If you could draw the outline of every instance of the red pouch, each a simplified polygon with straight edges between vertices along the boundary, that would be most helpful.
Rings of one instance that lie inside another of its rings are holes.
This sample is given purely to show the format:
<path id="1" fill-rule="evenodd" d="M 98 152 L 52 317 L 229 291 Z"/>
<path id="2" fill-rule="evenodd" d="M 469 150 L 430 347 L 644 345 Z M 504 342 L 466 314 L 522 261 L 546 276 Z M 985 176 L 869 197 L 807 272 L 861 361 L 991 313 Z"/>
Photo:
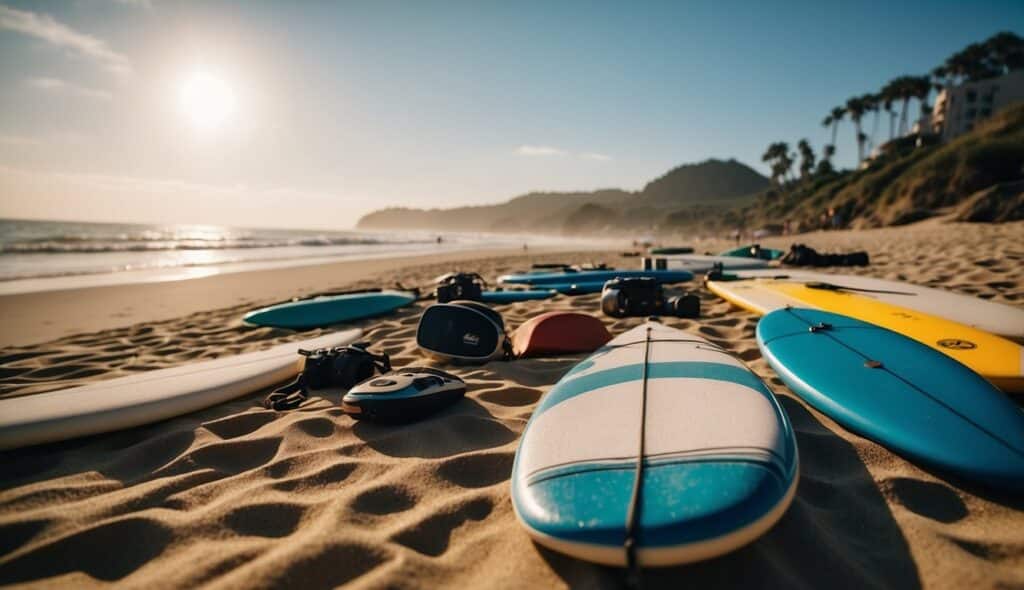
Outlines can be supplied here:
<path id="1" fill-rule="evenodd" d="M 512 336 L 513 352 L 518 357 L 525 357 L 585 352 L 591 352 L 607 343 L 612 337 L 601 320 L 591 315 L 573 312 L 556 312 L 542 314 L 532 318 L 519 326 Z"/>

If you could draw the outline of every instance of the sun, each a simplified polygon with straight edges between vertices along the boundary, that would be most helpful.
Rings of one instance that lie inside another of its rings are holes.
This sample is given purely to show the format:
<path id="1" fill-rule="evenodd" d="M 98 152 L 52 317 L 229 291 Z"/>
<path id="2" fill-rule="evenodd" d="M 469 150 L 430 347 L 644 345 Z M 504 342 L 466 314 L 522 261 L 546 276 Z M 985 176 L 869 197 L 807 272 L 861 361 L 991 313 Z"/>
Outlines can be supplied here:
<path id="1" fill-rule="evenodd" d="M 195 70 L 184 77 L 179 88 L 179 102 L 182 113 L 196 130 L 204 132 L 212 131 L 222 128 L 228 123 L 235 111 L 235 95 L 230 85 L 221 77 L 207 70 Z"/>

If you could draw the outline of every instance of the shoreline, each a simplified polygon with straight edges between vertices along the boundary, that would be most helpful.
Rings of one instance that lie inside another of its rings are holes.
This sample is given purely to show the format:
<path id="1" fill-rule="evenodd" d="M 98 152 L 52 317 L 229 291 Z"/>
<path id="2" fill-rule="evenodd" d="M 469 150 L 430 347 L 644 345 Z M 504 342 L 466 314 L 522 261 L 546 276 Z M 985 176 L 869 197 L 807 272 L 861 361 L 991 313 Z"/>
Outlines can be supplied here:
<path id="1" fill-rule="evenodd" d="M 529 257 L 564 252 L 582 252 L 577 248 L 537 248 L 525 253 L 516 247 L 478 250 L 465 249 L 451 252 L 351 260 L 226 273 L 175 280 L 77 287 L 66 289 L 7 294 L 0 292 L 0 317 L 4 318 L 5 328 L 0 334 L 0 347 L 26 346 L 76 334 L 129 326 L 139 323 L 174 319 L 194 313 L 251 303 L 255 307 L 258 303 L 344 288 L 357 282 L 378 278 L 389 272 L 398 273 L 413 266 L 412 261 L 422 264 L 456 263 L 481 258 L 519 255 Z M 392 287 L 394 280 L 376 286 Z"/>

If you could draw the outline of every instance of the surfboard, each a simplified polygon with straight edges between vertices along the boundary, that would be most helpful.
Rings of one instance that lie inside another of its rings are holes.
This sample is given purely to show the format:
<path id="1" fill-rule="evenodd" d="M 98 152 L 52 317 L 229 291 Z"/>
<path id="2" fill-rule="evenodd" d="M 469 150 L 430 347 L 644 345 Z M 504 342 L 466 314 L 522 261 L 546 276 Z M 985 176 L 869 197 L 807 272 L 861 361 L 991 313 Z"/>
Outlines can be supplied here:
<path id="1" fill-rule="evenodd" d="M 623 278 L 634 277 L 652 277 L 663 283 L 685 282 L 693 279 L 693 273 L 688 270 L 613 270 L 603 269 L 597 270 L 568 271 L 548 273 L 526 273 L 502 275 L 498 279 L 498 283 L 509 284 L 527 284 L 537 286 L 545 286 L 549 284 L 600 283 L 619 277 Z"/>
<path id="2" fill-rule="evenodd" d="M 502 290 L 482 291 L 481 298 L 482 302 L 499 304 L 525 301 L 546 299 L 552 297 L 558 292 L 549 288 L 542 289 Z"/>
<path id="3" fill-rule="evenodd" d="M 698 255 L 679 255 L 677 256 L 660 256 L 645 260 L 645 269 L 649 264 L 651 268 L 658 269 L 678 270 L 682 269 L 697 273 L 705 273 L 719 266 L 727 270 L 760 269 L 769 268 L 769 261 L 755 258 L 749 258 L 726 256 Z"/>
<path id="4" fill-rule="evenodd" d="M 729 279 L 762 279 L 773 282 L 818 282 L 836 289 L 940 317 L 1009 338 L 1024 339 L 1024 309 L 946 290 L 917 285 L 907 282 L 852 275 L 843 275 L 796 269 L 776 269 L 772 270 L 741 270 L 731 273 L 721 281 L 708 281 L 708 287 L 725 298 L 756 313 L 762 314 L 790 303 L 779 299 L 773 288 L 750 288 L 729 284 Z"/>
<path id="5" fill-rule="evenodd" d="M 775 260 L 780 258 L 786 254 L 784 250 L 768 248 L 755 248 L 755 244 L 741 247 L 720 252 L 719 256 L 742 257 L 759 258 L 765 260 Z"/>
<path id="6" fill-rule="evenodd" d="M 515 456 L 511 482 L 513 507 L 519 521 L 536 543 L 577 558 L 602 564 L 622 566 L 632 561 L 641 566 L 670 565 L 708 559 L 743 546 L 766 532 L 781 517 L 793 498 L 798 477 L 797 447 L 789 421 L 770 390 L 735 357 L 699 336 L 651 322 L 621 334 L 571 370 L 542 398 L 526 427 Z M 625 547 L 631 538 L 634 554 Z"/>
<path id="7" fill-rule="evenodd" d="M 788 279 L 726 280 L 711 280 L 706 283 L 710 290 L 737 305 L 759 314 L 785 307 L 807 307 L 841 314 L 895 331 L 933 348 L 968 366 L 1004 391 L 1024 392 L 1024 348 L 1014 342 L 971 326 L 910 307 L 890 303 L 900 284 L 891 287 L 887 292 L 855 290 L 856 283 L 843 276 L 841 282 L 825 283 L 795 279 L 790 274 Z M 926 296 L 907 295 L 898 300 L 920 307 L 931 306 Z M 951 310 L 958 314 L 966 314 L 971 310 Z M 971 305 L 973 298 L 961 297 Z"/>
<path id="8" fill-rule="evenodd" d="M 293 377 L 302 369 L 302 357 L 297 354 L 298 348 L 311 349 L 348 345 L 363 335 L 361 330 L 353 329 L 280 345 L 264 350 L 146 372 L 73 388 L 0 400 L 0 449 L 8 449 L 96 434 L 143 425 L 192 412 L 275 385 Z"/>
<path id="9" fill-rule="evenodd" d="M 694 253 L 694 248 L 690 247 L 653 247 L 648 250 L 651 255 L 667 255 L 690 254 Z"/>
<path id="10" fill-rule="evenodd" d="M 579 295 L 595 293 L 600 293 L 603 289 L 605 281 L 597 282 L 585 282 L 557 284 L 544 284 L 543 288 L 551 289 L 560 294 L 573 295 Z"/>
<path id="11" fill-rule="evenodd" d="M 788 308 L 771 312 L 759 321 L 756 332 L 758 344 L 766 360 L 795 393 L 846 428 L 876 441 L 902 455 L 926 465 L 991 486 L 1024 489 L 1024 413 L 1002 393 L 964 365 L 916 341 L 892 331 L 842 315 L 811 309 Z"/>
<path id="12" fill-rule="evenodd" d="M 242 320 L 253 325 L 293 329 L 307 329 L 327 326 L 347 321 L 351 321 L 384 314 L 415 301 L 417 296 L 411 292 L 385 290 L 376 292 L 354 293 L 320 297 L 278 304 L 248 312 Z"/>
<path id="13" fill-rule="evenodd" d="M 603 289 L 605 281 L 590 282 L 555 284 L 545 284 L 544 287 L 549 288 L 561 294 L 570 295 L 579 295 L 595 293 L 600 293 Z"/>

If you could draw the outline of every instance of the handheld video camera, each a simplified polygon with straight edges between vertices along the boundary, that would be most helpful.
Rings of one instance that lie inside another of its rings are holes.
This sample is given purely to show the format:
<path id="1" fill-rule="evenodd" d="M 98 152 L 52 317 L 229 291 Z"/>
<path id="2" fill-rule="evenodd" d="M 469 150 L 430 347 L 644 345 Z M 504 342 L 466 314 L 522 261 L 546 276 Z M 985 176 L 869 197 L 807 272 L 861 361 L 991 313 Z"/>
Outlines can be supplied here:
<path id="1" fill-rule="evenodd" d="M 662 287 L 655 278 L 643 277 L 635 278 L 616 278 L 606 282 L 602 290 L 601 305 L 603 313 L 612 317 L 638 317 L 664 315 L 687 318 L 699 317 L 700 311 L 699 297 L 691 293 L 666 298 Z"/>

